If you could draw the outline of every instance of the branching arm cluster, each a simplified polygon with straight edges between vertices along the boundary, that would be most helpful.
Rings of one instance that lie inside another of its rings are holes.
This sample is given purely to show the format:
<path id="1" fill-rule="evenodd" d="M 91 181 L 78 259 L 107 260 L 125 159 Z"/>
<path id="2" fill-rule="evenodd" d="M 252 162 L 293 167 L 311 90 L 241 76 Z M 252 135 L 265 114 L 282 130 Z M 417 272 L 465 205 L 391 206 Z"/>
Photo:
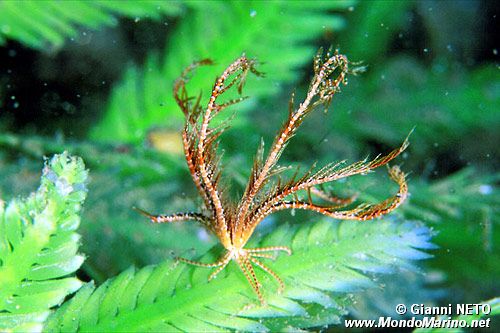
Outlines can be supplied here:
<path id="1" fill-rule="evenodd" d="M 219 102 L 219 97 L 235 85 L 240 94 L 245 83 L 247 74 L 251 72 L 258 76 L 263 75 L 255 69 L 256 61 L 243 55 L 235 61 L 216 79 L 208 104 L 205 110 L 201 105 L 201 94 L 196 98 L 190 97 L 185 86 L 189 80 L 189 76 L 197 67 L 213 64 L 211 60 L 205 59 L 194 63 L 187 67 L 176 81 L 173 90 L 175 100 L 185 116 L 186 121 L 182 135 L 184 151 L 190 174 L 197 189 L 203 199 L 208 216 L 201 214 L 187 214 L 184 219 L 178 215 L 158 216 L 153 220 L 153 215 L 148 216 L 155 222 L 171 222 L 189 219 L 198 221 L 205 225 L 210 224 L 209 229 L 216 233 L 223 242 L 230 242 L 226 232 L 230 227 L 231 221 L 227 219 L 227 211 L 232 209 L 230 201 L 224 198 L 224 189 L 221 185 L 221 171 L 220 160 L 221 156 L 217 154 L 218 139 L 227 127 L 227 121 L 215 127 L 210 127 L 211 121 L 223 110 L 230 106 L 243 101 L 245 97 Z"/>
<path id="2" fill-rule="evenodd" d="M 194 63 L 185 69 L 174 85 L 174 98 L 185 115 L 186 123 L 182 134 L 185 156 L 191 176 L 198 191 L 203 199 L 205 207 L 204 213 L 195 213 L 153 216 L 142 212 L 154 222 L 175 222 L 188 219 L 200 222 L 216 234 L 226 248 L 233 246 L 241 247 L 247 242 L 257 225 L 268 215 L 284 209 L 302 209 L 316 212 L 339 219 L 368 220 L 387 213 L 399 206 L 407 196 L 407 187 L 404 174 L 397 166 L 389 167 L 389 175 L 399 186 L 399 191 L 393 197 L 376 204 L 362 204 L 350 209 L 344 208 L 354 202 L 355 197 L 342 199 L 337 197 L 323 188 L 324 184 L 355 175 L 367 173 L 374 169 L 387 164 L 405 150 L 409 143 L 407 137 L 400 147 L 383 156 L 379 156 L 372 160 L 367 159 L 348 165 L 343 162 L 329 164 L 316 170 L 314 165 L 300 177 L 298 170 L 292 178 L 284 182 L 279 174 L 288 167 L 279 167 L 277 163 L 287 144 L 294 135 L 307 115 L 319 106 L 328 107 L 333 97 L 346 82 L 347 73 L 356 74 L 357 70 L 350 69 L 348 60 L 344 55 L 328 52 L 324 56 L 321 49 L 314 59 L 314 75 L 304 100 L 296 106 L 293 93 L 290 99 L 288 117 L 276 136 L 265 158 L 263 141 L 258 149 L 247 185 L 240 202 L 236 205 L 225 196 L 225 189 L 221 184 L 221 173 L 220 156 L 217 151 L 220 136 L 228 126 L 227 121 L 212 127 L 211 122 L 218 114 L 229 106 L 242 101 L 244 97 L 224 101 L 220 101 L 220 96 L 235 86 L 240 94 L 249 71 L 256 75 L 262 75 L 255 69 L 256 61 L 243 55 L 228 66 L 215 82 L 206 108 L 201 107 L 201 95 L 196 98 L 190 97 L 186 89 L 190 73 L 200 66 L 213 64 L 210 60 L 206 59 Z M 313 202 L 313 196 L 327 203 L 322 205 Z"/>
<path id="3" fill-rule="evenodd" d="M 389 172 L 392 179 L 399 184 L 400 189 L 395 196 L 381 203 L 372 205 L 363 204 L 353 209 L 341 211 L 339 209 L 353 202 L 355 198 L 340 199 L 317 187 L 330 182 L 358 174 L 364 174 L 378 167 L 386 164 L 407 148 L 408 144 L 408 137 L 401 146 L 384 156 L 379 156 L 371 161 L 365 160 L 343 167 L 344 162 L 329 164 L 314 172 L 314 166 L 297 181 L 298 171 L 288 182 L 282 182 L 281 177 L 266 190 L 265 186 L 273 176 L 281 172 L 284 168 L 277 167 L 277 163 L 288 142 L 293 136 L 304 119 L 311 111 L 321 105 L 328 107 L 334 94 L 340 90 L 340 86 L 346 83 L 346 75 L 350 72 L 347 57 L 337 54 L 323 56 L 321 50 L 314 60 L 314 76 L 304 101 L 295 109 L 293 94 L 290 100 L 288 117 L 285 123 L 278 133 L 265 160 L 263 156 L 263 143 L 259 148 L 249 180 L 238 210 L 235 234 L 240 234 L 244 242 L 250 236 L 257 225 L 268 215 L 283 209 L 302 209 L 314 211 L 334 218 L 364 220 L 371 219 L 386 213 L 394 209 L 406 198 L 407 190 L 404 174 L 396 167 L 390 168 Z M 315 205 L 312 200 L 313 195 L 331 204 L 327 206 Z M 307 194 L 308 201 L 299 200 L 297 192 L 304 190 Z M 293 196 L 293 200 L 288 199 Z"/>

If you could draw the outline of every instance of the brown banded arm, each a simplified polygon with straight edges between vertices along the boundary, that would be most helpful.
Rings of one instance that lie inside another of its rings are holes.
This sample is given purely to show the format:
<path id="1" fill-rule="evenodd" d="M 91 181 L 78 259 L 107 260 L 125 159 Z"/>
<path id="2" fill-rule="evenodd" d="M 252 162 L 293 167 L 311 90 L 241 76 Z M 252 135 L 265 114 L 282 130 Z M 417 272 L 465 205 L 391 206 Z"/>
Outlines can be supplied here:
<path id="1" fill-rule="evenodd" d="M 210 218 L 202 214 L 198 213 L 191 212 L 187 213 L 179 213 L 168 215 L 154 215 L 147 212 L 137 207 L 133 207 L 134 210 L 151 220 L 151 222 L 156 223 L 171 223 L 176 222 L 195 221 L 199 222 L 210 230 L 213 231 Z"/>
<path id="2" fill-rule="evenodd" d="M 408 195 L 408 188 L 405 175 L 398 166 L 394 166 L 389 169 L 389 174 L 392 180 L 396 182 L 399 186 L 398 192 L 393 196 L 379 203 L 373 204 L 363 204 L 359 205 L 353 209 L 345 210 L 338 210 L 337 206 L 324 206 L 315 204 L 310 201 L 308 202 L 298 200 L 286 201 L 281 201 L 271 206 L 261 207 L 251 218 L 256 221 L 255 226 L 246 232 L 252 232 L 256 225 L 262 221 L 267 216 L 275 212 L 288 209 L 297 209 L 313 211 L 336 219 L 353 220 L 361 220 L 359 221 L 369 220 L 389 213 L 394 210 L 404 202 Z"/>
<path id="3" fill-rule="evenodd" d="M 218 172 L 217 159 L 212 144 L 215 140 L 210 137 L 214 135 L 220 135 L 220 132 L 215 132 L 208 127 L 214 116 L 227 106 L 237 103 L 240 100 L 231 101 L 220 104 L 217 103 L 217 98 L 228 89 L 239 82 L 238 87 L 240 91 L 248 72 L 259 73 L 254 69 L 255 61 L 249 59 L 243 55 L 230 65 L 217 79 L 214 85 L 209 101 L 208 105 L 203 115 L 201 122 L 196 150 L 196 154 L 194 158 L 196 168 L 200 177 L 201 187 L 206 190 L 206 195 L 211 203 L 217 227 L 224 230 L 228 229 L 226 218 L 224 213 L 225 209 L 223 200 L 217 187 Z M 237 75 L 231 80 L 232 74 Z"/>
<path id="4" fill-rule="evenodd" d="M 238 228 L 245 228 L 244 223 L 250 213 L 252 204 L 256 195 L 264 186 L 269 178 L 287 143 L 294 134 L 307 114 L 320 104 L 328 104 L 333 94 L 339 90 L 339 86 L 343 83 L 348 72 L 348 61 L 345 56 L 337 54 L 330 56 L 328 53 L 324 61 L 321 50 L 316 57 L 314 63 L 314 68 L 315 74 L 305 99 L 296 110 L 294 110 L 293 95 L 290 101 L 289 110 L 289 115 L 285 123 L 277 135 L 264 162 L 256 164 L 251 172 L 251 176 L 240 204 L 236 222 Z M 336 69 L 340 69 L 340 73 L 333 79 L 328 79 Z M 259 148 L 259 154 L 263 149 Z M 314 101 L 317 95 L 318 99 Z"/>
<path id="5" fill-rule="evenodd" d="M 388 154 L 383 156 L 379 156 L 371 161 L 360 161 L 344 167 L 339 167 L 340 163 L 328 165 L 311 175 L 307 174 L 297 181 L 288 183 L 275 192 L 273 196 L 263 202 L 252 210 L 250 217 L 252 219 L 256 216 L 260 216 L 285 200 L 289 195 L 295 195 L 299 191 L 330 182 L 358 174 L 364 174 L 376 168 L 388 163 L 404 151 L 409 146 L 409 137 L 407 137 L 399 148 L 395 149 Z M 404 182 L 404 175 L 399 169 L 399 167 L 393 167 L 388 170 L 391 178 L 401 185 L 400 179 Z M 403 178 L 396 176 L 401 174 Z"/>

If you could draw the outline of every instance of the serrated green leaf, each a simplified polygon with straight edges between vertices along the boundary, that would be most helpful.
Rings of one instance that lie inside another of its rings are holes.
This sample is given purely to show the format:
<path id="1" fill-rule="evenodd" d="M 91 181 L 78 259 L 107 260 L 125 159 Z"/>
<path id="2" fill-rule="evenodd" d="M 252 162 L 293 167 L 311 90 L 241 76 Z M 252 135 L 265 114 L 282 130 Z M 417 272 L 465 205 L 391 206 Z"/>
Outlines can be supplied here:
<path id="1" fill-rule="evenodd" d="M 79 238 L 74 232 L 79 220 L 77 216 L 86 193 L 85 185 L 87 174 L 81 159 L 71 157 L 66 153 L 55 156 L 47 162 L 43 170 L 40 189 L 26 199 L 17 199 L 9 203 L 5 209 L 0 204 L 0 230 L 5 231 L 2 235 L 2 245 L 0 249 L 0 330 L 15 331 L 40 331 L 42 323 L 49 313 L 49 309 L 61 303 L 67 295 L 79 289 L 82 284 L 78 279 L 66 276 L 76 271 L 83 262 L 83 257 L 77 254 Z M 78 197 L 73 196 L 78 191 Z"/>
<path id="2" fill-rule="evenodd" d="M 65 278 L 61 279 L 40 281 L 28 281 L 22 283 L 19 289 L 19 296 L 26 296 L 43 293 L 60 289 L 65 290 L 71 290 L 76 291 L 81 287 L 82 283 L 81 281 L 75 278 Z"/>
<path id="3" fill-rule="evenodd" d="M 27 278 L 34 280 L 41 280 L 60 277 L 64 276 L 76 271 L 82 264 L 84 260 L 84 257 L 80 255 L 75 255 L 65 260 L 55 263 L 47 265 L 36 265 L 32 267 L 28 273 Z"/>
<path id="4" fill-rule="evenodd" d="M 44 326 L 44 331 L 49 332 L 59 331 L 60 330 L 65 332 L 76 331 L 80 322 L 78 320 L 81 309 L 80 304 L 85 303 L 92 294 L 95 288 L 93 282 L 85 284 L 75 296 L 67 302 L 66 302 L 59 308 L 57 312 L 54 312 L 48 321 L 49 324 Z"/>
<path id="5" fill-rule="evenodd" d="M 397 223 L 380 220 L 370 224 L 342 223 L 323 221 L 301 226 L 281 226 L 260 242 L 266 245 L 270 239 L 291 240 L 294 254 L 290 256 L 281 256 L 269 266 L 286 281 L 286 289 L 283 295 L 276 294 L 276 282 L 258 270 L 268 305 L 262 306 L 235 263 L 229 263 L 228 270 L 208 284 L 206 279 L 211 270 L 190 267 L 184 264 L 168 261 L 154 268 L 150 266 L 136 272 L 132 268 L 97 289 L 88 301 L 86 296 L 79 303 L 78 317 L 74 320 L 80 324 L 72 331 L 122 331 L 169 330 L 178 329 L 183 331 L 222 330 L 264 331 L 308 328 L 335 323 L 346 313 L 345 307 L 349 302 L 349 294 L 377 286 L 373 275 L 361 272 L 350 265 L 349 258 L 361 253 L 368 253 L 373 261 L 380 266 L 392 268 L 380 271 L 387 272 L 395 271 L 400 263 L 393 258 L 407 260 L 420 259 L 406 249 L 426 247 L 430 236 L 430 231 L 418 223 Z M 66 317 L 64 309 L 52 316 L 47 325 L 53 331 L 61 331 L 59 323 Z M 212 251 L 201 260 L 214 257 Z M 395 258 L 393 248 L 401 250 Z"/>
<path id="6" fill-rule="evenodd" d="M 128 285 L 134 276 L 134 269 L 129 269 L 121 274 L 117 277 L 115 283 L 111 284 L 106 291 L 105 295 L 101 301 L 101 305 L 99 310 L 99 317 L 104 318 L 108 317 L 112 317 L 116 315 L 118 311 L 118 304 L 120 304 L 116 301 L 125 298 L 123 294 Z"/>

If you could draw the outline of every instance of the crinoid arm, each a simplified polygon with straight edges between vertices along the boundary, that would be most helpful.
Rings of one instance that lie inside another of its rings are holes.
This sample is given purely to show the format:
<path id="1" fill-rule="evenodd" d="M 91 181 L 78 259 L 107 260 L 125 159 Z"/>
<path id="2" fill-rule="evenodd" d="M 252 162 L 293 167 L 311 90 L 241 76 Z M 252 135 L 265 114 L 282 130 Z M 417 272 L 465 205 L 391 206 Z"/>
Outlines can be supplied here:
<path id="1" fill-rule="evenodd" d="M 146 211 L 136 207 L 131 207 L 136 211 L 149 219 L 154 223 L 169 223 L 191 221 L 196 221 L 200 223 L 207 228 L 212 231 L 212 225 L 210 221 L 210 218 L 202 214 L 198 213 L 191 212 L 187 213 L 179 213 L 168 215 L 155 215 L 151 214 Z"/>
<path id="2" fill-rule="evenodd" d="M 306 97 L 296 110 L 294 106 L 294 94 L 290 100 L 288 117 L 284 124 L 277 134 L 276 138 L 271 146 L 266 159 L 263 159 L 263 145 L 259 148 L 253 169 L 242 199 L 239 205 L 237 218 L 235 225 L 235 229 L 241 232 L 246 229 L 248 230 L 250 221 L 248 217 L 251 213 L 257 195 L 268 182 L 271 177 L 275 174 L 277 163 L 287 144 L 294 135 L 302 122 L 309 113 L 319 105 L 328 105 L 334 94 L 340 90 L 340 86 L 346 83 L 345 79 L 349 70 L 348 65 L 348 61 L 346 57 L 336 52 L 332 55 L 329 51 L 323 58 L 323 52 L 321 48 L 314 60 L 314 70 L 315 74 L 310 85 Z"/>
<path id="3" fill-rule="evenodd" d="M 376 168 L 387 164 L 403 152 L 409 145 L 407 137 L 399 148 L 395 149 L 386 155 L 379 156 L 372 160 L 365 160 L 356 162 L 347 166 L 342 166 L 343 162 L 330 164 L 314 172 L 310 170 L 297 180 L 295 176 L 288 182 L 268 191 L 270 194 L 265 196 L 266 199 L 254 207 L 249 217 L 252 225 L 247 232 L 251 233 L 257 224 L 267 216 L 278 211 L 288 209 L 300 209 L 313 211 L 337 219 L 368 220 L 391 212 L 406 200 L 408 193 L 408 188 L 405 174 L 396 166 L 389 168 L 389 177 L 399 185 L 399 190 L 394 196 L 378 204 L 363 204 L 353 209 L 345 210 L 340 209 L 353 202 L 349 198 L 338 204 L 334 198 L 322 197 L 323 200 L 330 201 L 330 205 L 319 205 L 313 203 L 312 194 L 317 194 L 311 189 L 326 183 L 360 174 L 365 174 Z M 298 193 L 307 192 L 308 200 L 298 200 Z M 322 192 L 319 197 L 324 196 Z M 293 200 L 287 199 L 291 197 Z"/>
<path id="4" fill-rule="evenodd" d="M 396 166 L 394 166 L 389 169 L 389 175 L 399 186 L 399 191 L 393 196 L 377 204 L 361 204 L 353 209 L 347 210 L 338 210 L 336 206 L 323 206 L 308 202 L 297 200 L 280 202 L 271 208 L 271 212 L 274 212 L 287 209 L 300 209 L 313 211 L 336 219 L 353 220 L 369 220 L 389 213 L 394 210 L 406 200 L 408 193 L 408 189 L 404 173 Z"/>
<path id="5" fill-rule="evenodd" d="M 221 96 L 232 87 L 236 86 L 240 94 L 248 72 L 258 75 L 262 75 L 255 68 L 256 61 L 243 55 L 224 70 L 222 74 L 216 79 L 206 108 L 201 107 L 201 96 L 195 99 L 188 95 L 186 88 L 189 73 L 199 66 L 213 64 L 209 59 L 194 63 L 186 69 L 174 85 L 174 95 L 176 100 L 186 117 L 186 123 L 182 134 L 184 151 L 189 170 L 194 183 L 204 202 L 206 209 L 212 213 L 213 229 L 225 247 L 230 244 L 228 229 L 229 225 L 227 211 L 231 209 L 229 201 L 225 197 L 225 188 L 220 184 L 221 176 L 220 157 L 217 153 L 218 139 L 227 127 L 227 121 L 216 127 L 210 126 L 215 116 L 228 107 L 238 103 L 245 99 L 244 97 L 223 101 L 219 101 Z"/>

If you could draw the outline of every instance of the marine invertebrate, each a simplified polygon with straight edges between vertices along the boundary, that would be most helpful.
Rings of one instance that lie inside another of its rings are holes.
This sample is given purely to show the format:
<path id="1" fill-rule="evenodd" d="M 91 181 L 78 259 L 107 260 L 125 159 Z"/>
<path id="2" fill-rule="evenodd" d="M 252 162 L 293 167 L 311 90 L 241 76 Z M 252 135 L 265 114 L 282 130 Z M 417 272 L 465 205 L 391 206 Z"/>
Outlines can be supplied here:
<path id="1" fill-rule="evenodd" d="M 239 102 L 244 98 L 219 102 L 220 97 L 235 85 L 240 93 L 249 72 L 261 76 L 255 67 L 258 62 L 243 55 L 232 63 L 216 80 L 207 107 L 201 107 L 201 97 L 193 98 L 187 93 L 186 86 L 189 74 L 199 66 L 212 64 L 210 60 L 206 59 L 194 63 L 186 69 L 174 84 L 174 96 L 187 120 L 182 134 L 185 156 L 192 179 L 204 202 L 205 209 L 198 213 L 185 213 L 169 215 L 154 215 L 138 209 L 154 223 L 168 223 L 195 220 L 214 233 L 227 251 L 216 263 L 201 263 L 182 258 L 178 260 L 194 265 L 216 269 L 208 276 L 210 280 L 223 270 L 231 260 L 235 260 L 263 304 L 264 298 L 254 269 L 254 265 L 271 275 L 278 282 L 280 292 L 285 286 L 280 277 L 263 263 L 261 259 L 272 259 L 280 251 L 292 254 L 287 246 L 277 246 L 249 249 L 245 246 L 259 223 L 267 216 L 280 210 L 291 209 L 309 210 L 338 219 L 355 220 L 368 220 L 390 212 L 396 208 L 406 199 L 408 190 L 404 173 L 396 166 L 389 168 L 389 175 L 399 186 L 399 190 L 393 197 L 376 204 L 362 204 L 350 209 L 343 209 L 353 202 L 355 198 L 341 199 L 321 188 L 323 184 L 358 174 L 363 174 L 388 163 L 407 148 L 408 137 L 400 147 L 383 156 L 379 156 L 372 160 L 364 160 L 348 165 L 344 162 L 332 163 L 317 170 L 313 167 L 299 177 L 298 172 L 285 182 L 279 174 L 286 168 L 279 167 L 277 163 L 285 147 L 304 119 L 310 112 L 320 106 L 328 107 L 334 95 L 346 81 L 346 76 L 350 71 L 347 58 L 339 53 L 324 55 L 320 49 L 314 60 L 314 75 L 304 100 L 296 107 L 293 94 L 290 100 L 288 118 L 277 134 L 265 159 L 263 141 L 258 149 L 248 183 L 241 199 L 237 203 L 229 199 L 227 188 L 221 185 L 221 175 L 220 156 L 217 151 L 219 137 L 227 127 L 226 122 L 214 128 L 210 126 L 215 116 L 228 107 Z M 326 204 L 316 204 L 312 197 L 320 198 Z M 305 199 L 299 197 L 300 193 L 304 193 Z"/>

